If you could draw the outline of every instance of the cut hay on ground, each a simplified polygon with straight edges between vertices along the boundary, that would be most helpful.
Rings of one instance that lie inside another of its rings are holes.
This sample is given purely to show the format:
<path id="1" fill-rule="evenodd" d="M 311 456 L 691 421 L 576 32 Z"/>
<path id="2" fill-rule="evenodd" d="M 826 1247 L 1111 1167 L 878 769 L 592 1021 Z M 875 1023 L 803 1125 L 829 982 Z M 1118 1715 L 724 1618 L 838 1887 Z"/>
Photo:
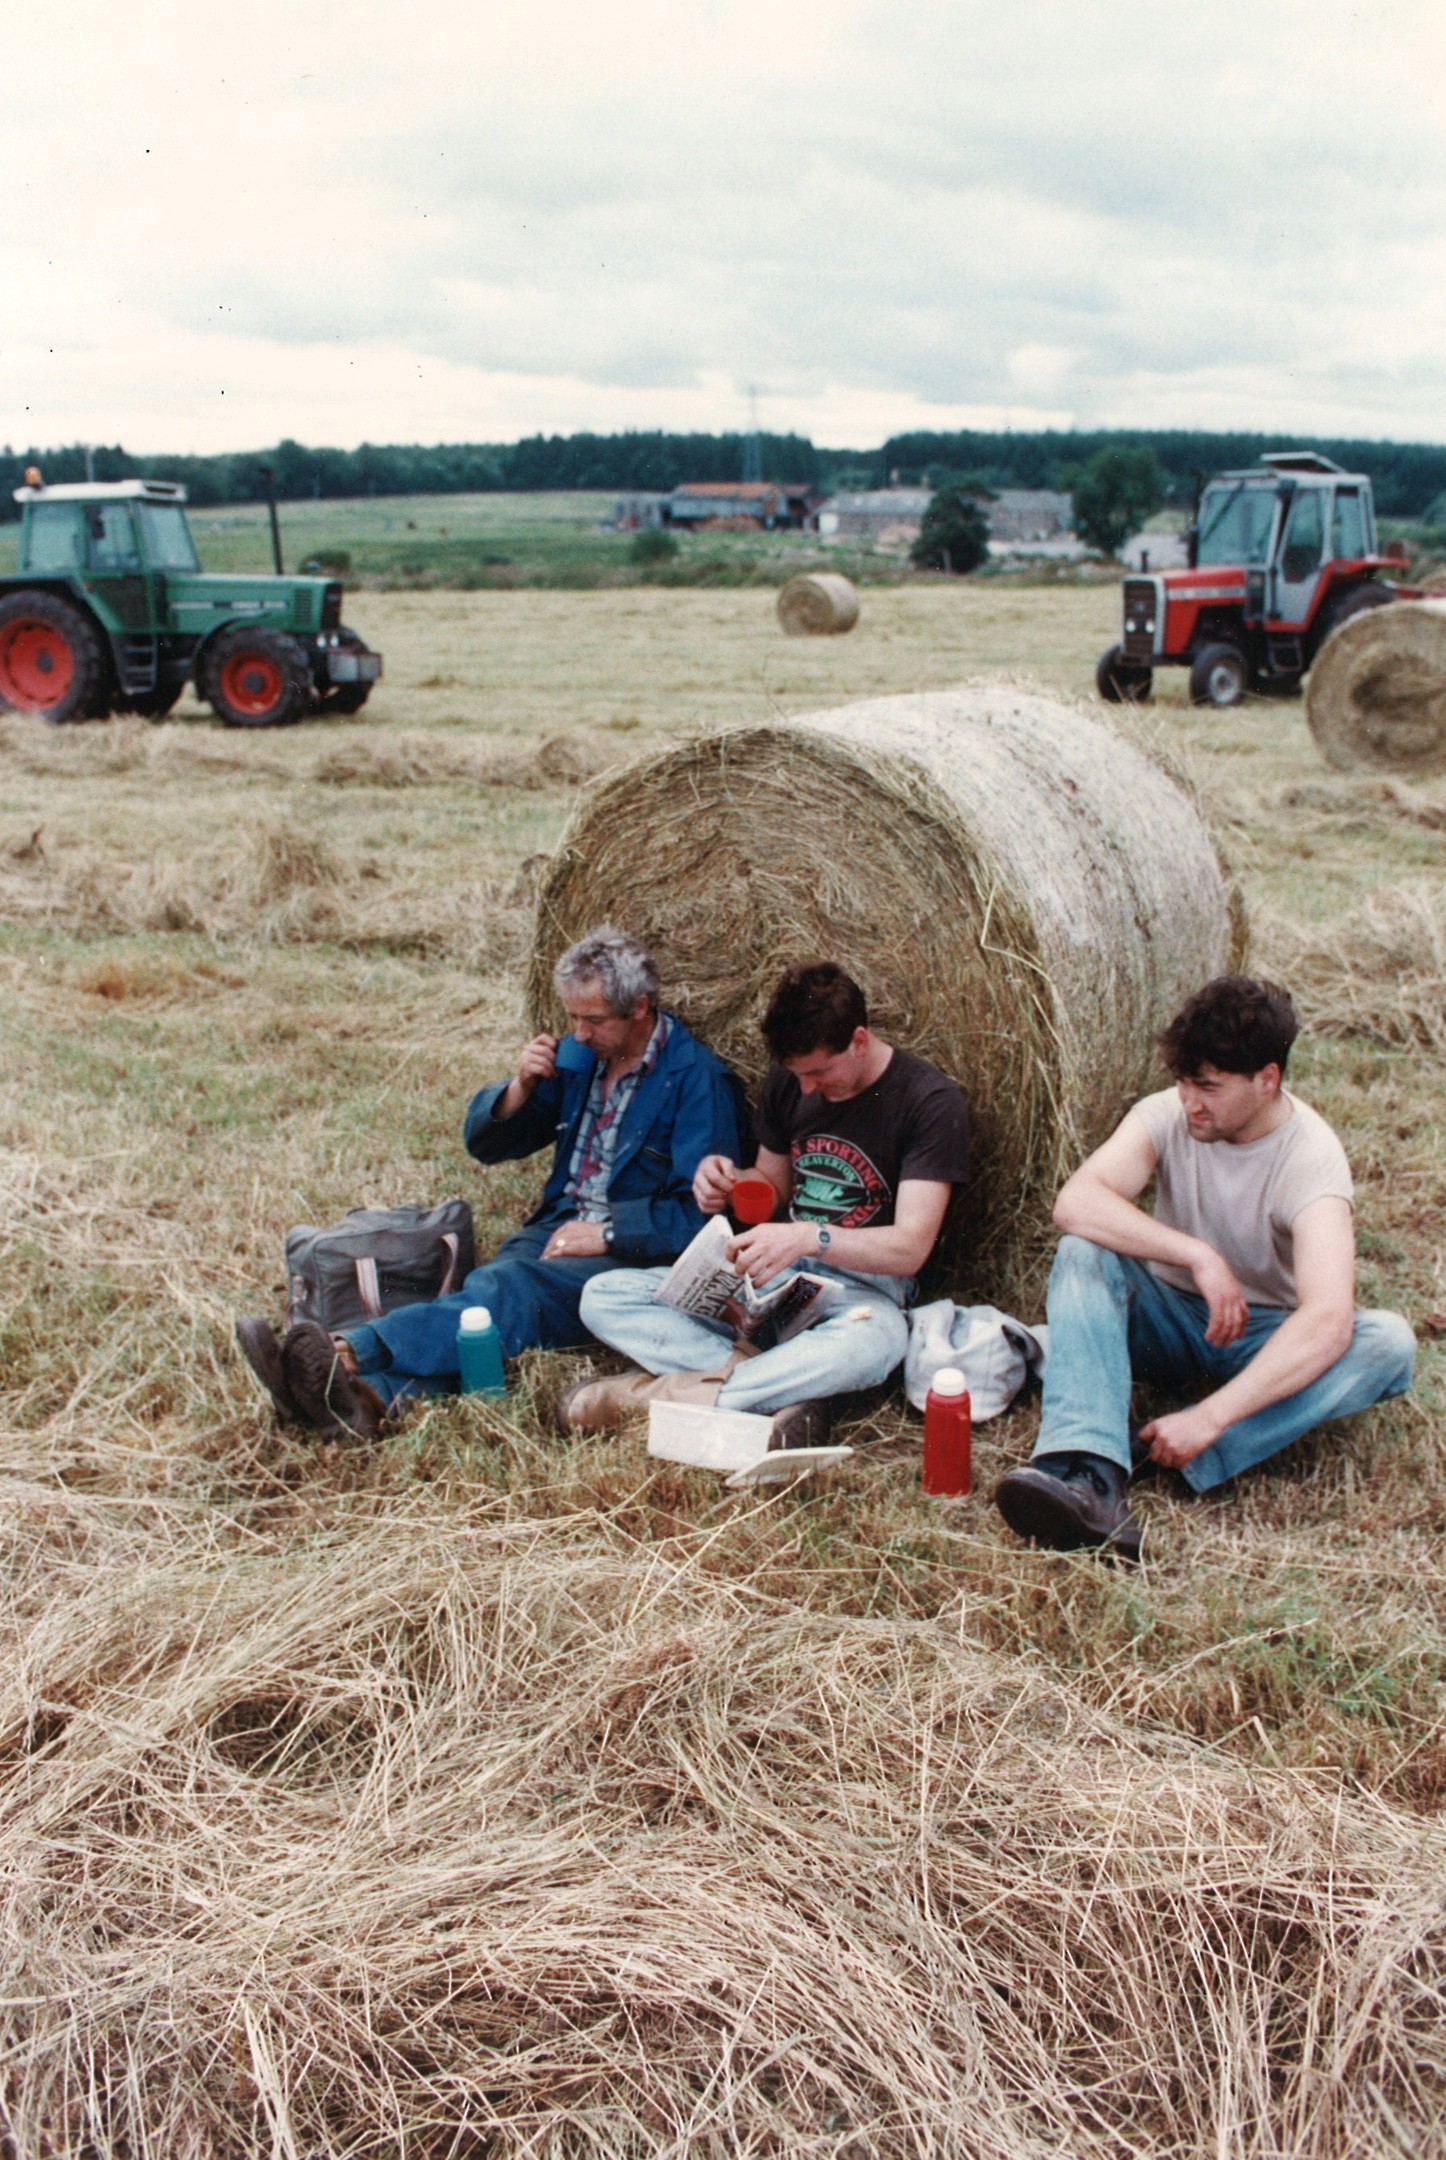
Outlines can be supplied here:
<path id="1" fill-rule="evenodd" d="M 1328 762 L 1342 769 L 1370 765 L 1418 775 L 1446 770 L 1446 599 L 1377 607 L 1351 618 L 1329 637 L 1313 665 L 1307 683 L 1306 716 L 1317 744 Z"/>
<path id="2" fill-rule="evenodd" d="M 753 1083 L 765 1063 L 756 1015 L 787 962 L 834 956 L 861 980 L 881 1031 L 936 1061 L 961 1081 L 974 1113 L 978 1178 L 954 1261 L 970 1284 L 998 1292 L 1015 1266 L 1014 1226 L 1043 1223 L 1053 1186 L 1156 1076 L 1152 1038 L 1186 994 L 1232 961 L 1231 894 L 1209 836 L 1187 795 L 1138 749 L 1080 710 L 1001 684 L 872 701 L 782 724 L 707 737 L 604 779 L 582 800 L 540 893 L 529 989 L 535 1019 L 553 1024 L 552 966 L 559 952 L 590 925 L 610 918 L 640 933 L 659 956 L 667 998 Z"/>
<path id="3" fill-rule="evenodd" d="M 234 941 L 266 945 L 335 944 L 345 949 L 450 956 L 481 965 L 513 965 L 523 954 L 532 922 L 523 896 L 499 880 L 444 883 L 381 853 L 345 857 L 317 833 L 283 820 L 261 826 L 194 860 L 164 857 L 119 865 L 97 846 L 50 842 L 43 828 L 0 850 L 0 911 L 11 918 L 84 933 L 194 933 L 223 946 Z"/>
<path id="4" fill-rule="evenodd" d="M 1072 1690 L 969 1641 L 959 1613 L 932 1622 L 810 1616 L 699 1566 L 707 1541 L 639 1548 L 608 1524 L 426 1509 L 275 1548 L 263 1534 L 217 1549 L 214 1523 L 152 1512 L 143 1543 L 131 1508 L 40 1483 L 17 1489 L 6 1518 L 7 1654 L 0 1696 L 6 2149 L 244 2160 L 273 2155 L 733 2160 L 740 2152 L 857 2160 L 1248 2154 L 1324 2160 L 1438 2151 L 1443 2080 L 1441 1834 L 1298 1775 L 1250 1772 L 1082 1706 Z"/>
<path id="5" fill-rule="evenodd" d="M 1305 928 L 1272 922 L 1262 926 L 1262 942 L 1268 941 L 1272 971 L 1289 984 L 1306 1025 L 1317 1035 L 1361 1038 L 1389 1046 L 1446 1051 L 1446 910 L 1439 890 L 1423 882 L 1382 890 L 1329 924 Z"/>
<path id="6" fill-rule="evenodd" d="M 792 578 L 779 591 L 776 606 L 779 621 L 786 634 L 793 636 L 840 634 L 851 630 L 859 618 L 859 598 L 857 590 L 848 578 L 834 573 L 811 573 Z"/>

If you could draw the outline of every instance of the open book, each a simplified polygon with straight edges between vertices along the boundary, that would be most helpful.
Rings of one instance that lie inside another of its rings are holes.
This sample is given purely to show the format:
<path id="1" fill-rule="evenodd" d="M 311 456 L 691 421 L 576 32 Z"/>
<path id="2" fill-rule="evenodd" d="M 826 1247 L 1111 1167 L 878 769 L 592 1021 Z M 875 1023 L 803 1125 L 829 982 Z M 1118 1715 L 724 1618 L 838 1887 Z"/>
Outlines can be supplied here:
<path id="1" fill-rule="evenodd" d="M 835 1309 L 847 1294 L 847 1286 L 837 1280 L 801 1271 L 788 1274 L 760 1291 L 727 1260 L 727 1248 L 738 1235 L 724 1215 L 713 1216 L 680 1256 L 654 1294 L 656 1300 L 694 1316 L 729 1324 L 740 1338 L 764 1349 L 788 1341 Z"/>

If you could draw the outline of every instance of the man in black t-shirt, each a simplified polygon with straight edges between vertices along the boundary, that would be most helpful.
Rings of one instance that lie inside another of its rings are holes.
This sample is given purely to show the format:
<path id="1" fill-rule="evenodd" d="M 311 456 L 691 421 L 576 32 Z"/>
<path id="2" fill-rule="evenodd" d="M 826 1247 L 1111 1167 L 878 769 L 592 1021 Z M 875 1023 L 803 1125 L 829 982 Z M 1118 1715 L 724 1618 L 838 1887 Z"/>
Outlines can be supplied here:
<path id="1" fill-rule="evenodd" d="M 620 1422 L 654 1398 L 685 1400 L 774 1415 L 774 1446 L 818 1445 L 827 1432 L 829 1398 L 881 1382 L 902 1361 L 907 1343 L 906 1309 L 917 1276 L 936 1242 L 953 1189 L 967 1177 L 967 1110 L 958 1086 L 928 1062 L 887 1042 L 869 1027 L 863 991 L 839 966 L 822 962 L 789 969 L 774 994 L 761 1026 L 773 1060 L 757 1106 L 758 1168 L 775 1188 L 775 1219 L 740 1234 L 729 1249 L 734 1262 L 759 1286 L 800 1267 L 841 1280 L 849 1289 L 824 1319 L 777 1347 L 752 1355 L 732 1349 L 729 1329 L 654 1301 L 666 1269 L 618 1270 L 596 1277 L 584 1293 L 581 1317 L 597 1338 L 635 1359 L 634 1372 L 579 1384 L 564 1396 L 559 1415 L 566 1430 L 602 1429 Z M 738 1168 L 729 1158 L 705 1157 L 694 1179 L 694 1196 L 705 1214 L 726 1210 Z"/>

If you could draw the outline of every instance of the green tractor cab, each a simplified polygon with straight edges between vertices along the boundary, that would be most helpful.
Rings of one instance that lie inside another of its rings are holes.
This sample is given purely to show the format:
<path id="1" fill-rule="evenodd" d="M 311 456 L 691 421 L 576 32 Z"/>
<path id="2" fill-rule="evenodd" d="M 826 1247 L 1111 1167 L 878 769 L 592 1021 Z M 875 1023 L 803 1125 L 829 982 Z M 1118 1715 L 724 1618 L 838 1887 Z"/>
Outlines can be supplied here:
<path id="1" fill-rule="evenodd" d="M 271 727 L 292 724 L 313 713 L 356 713 L 382 674 L 382 659 L 341 622 L 342 585 L 320 577 L 207 575 L 201 568 L 186 515 L 184 487 L 151 480 L 45 486 L 34 472 L 14 496 L 22 507 L 20 569 L 0 579 L 0 706 L 55 722 L 97 718 L 121 711 L 157 718 L 171 710 L 188 678 L 226 726 Z"/>

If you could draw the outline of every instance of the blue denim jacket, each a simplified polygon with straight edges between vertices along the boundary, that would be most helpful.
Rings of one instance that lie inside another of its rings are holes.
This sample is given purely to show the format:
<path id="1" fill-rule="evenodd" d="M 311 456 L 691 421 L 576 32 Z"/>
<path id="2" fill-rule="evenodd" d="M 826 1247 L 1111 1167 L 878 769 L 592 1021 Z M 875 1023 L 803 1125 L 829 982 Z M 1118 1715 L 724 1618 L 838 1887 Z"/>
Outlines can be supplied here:
<path id="1" fill-rule="evenodd" d="M 614 1232 L 612 1251 L 616 1259 L 638 1267 L 674 1259 L 705 1221 L 691 1194 L 698 1162 L 714 1151 L 742 1161 L 748 1122 L 741 1086 L 735 1075 L 672 1014 L 672 1031 L 653 1071 L 644 1075 L 622 1119 L 608 1192 Z M 482 1088 L 470 1105 L 464 1127 L 465 1145 L 483 1163 L 522 1159 L 555 1142 L 554 1162 L 541 1202 L 528 1221 L 562 1220 L 568 1211 L 563 1196 L 578 1126 L 586 1107 L 596 1058 L 571 1036 L 560 1045 L 557 1075 L 541 1083 L 516 1115 L 499 1122 L 493 1112 L 509 1081 Z"/>

